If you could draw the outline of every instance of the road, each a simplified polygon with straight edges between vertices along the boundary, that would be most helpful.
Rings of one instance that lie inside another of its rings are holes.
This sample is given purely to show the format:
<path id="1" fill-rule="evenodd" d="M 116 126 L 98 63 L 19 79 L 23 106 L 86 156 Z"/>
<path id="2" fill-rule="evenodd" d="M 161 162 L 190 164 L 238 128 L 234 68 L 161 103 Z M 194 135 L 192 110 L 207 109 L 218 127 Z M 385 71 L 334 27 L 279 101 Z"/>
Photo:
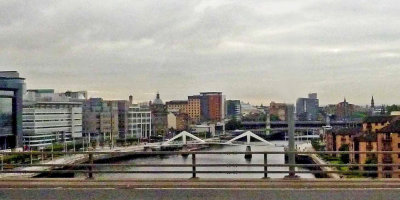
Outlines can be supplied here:
<path id="1" fill-rule="evenodd" d="M 264 189 L 216 188 L 206 188 L 186 189 L 172 188 L 168 189 L 156 188 L 115 189 L 111 188 L 92 188 L 88 189 L 70 188 L 51 188 L 45 189 L 25 188 L 2 188 L 0 191 L 0 199 L 28 199 L 32 200 L 37 199 L 43 200 L 50 199 L 82 199 L 89 200 L 110 199 L 114 200 L 127 199 L 139 199 L 144 200 L 149 199 L 153 200 L 162 199 L 168 199 L 181 200 L 188 199 L 192 200 L 201 199 L 208 199 L 206 200 L 216 199 L 220 200 L 227 199 L 249 199 L 254 200 L 261 199 L 276 200 L 280 199 L 290 200 L 294 199 L 299 200 L 321 199 L 326 200 L 356 200 L 379 199 L 392 200 L 399 199 L 400 193 L 400 189 L 385 189 L 381 188 L 371 189 L 268 189 Z"/>

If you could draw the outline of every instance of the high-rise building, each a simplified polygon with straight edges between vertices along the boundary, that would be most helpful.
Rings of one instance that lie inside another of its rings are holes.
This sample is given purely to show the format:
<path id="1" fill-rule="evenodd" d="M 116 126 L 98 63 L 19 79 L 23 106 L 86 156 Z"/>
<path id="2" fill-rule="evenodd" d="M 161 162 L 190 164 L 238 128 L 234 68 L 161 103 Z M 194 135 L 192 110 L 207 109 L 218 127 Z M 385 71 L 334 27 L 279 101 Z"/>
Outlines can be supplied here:
<path id="1" fill-rule="evenodd" d="M 19 147 L 22 147 L 23 143 L 22 119 L 23 101 L 23 97 L 25 86 L 24 78 L 19 77 L 19 73 L 15 71 L 0 71 L 0 149 L 7 149 Z"/>
<path id="2" fill-rule="evenodd" d="M 200 117 L 201 115 L 201 121 L 208 121 L 219 122 L 223 120 L 225 116 L 225 107 L 224 102 L 225 104 L 225 98 L 222 94 L 222 92 L 203 92 L 201 93 L 200 94 L 200 102 L 201 112 Z"/>
<path id="3" fill-rule="evenodd" d="M 227 118 L 232 119 L 238 120 L 238 122 L 241 118 L 241 104 L 240 100 L 227 100 L 226 102 Z"/>
<path id="4" fill-rule="evenodd" d="M 318 118 L 319 104 L 319 100 L 317 99 L 317 95 L 316 93 L 312 93 L 308 95 L 308 98 L 298 98 L 296 104 L 296 113 L 298 120 L 303 121 L 316 121 Z"/>

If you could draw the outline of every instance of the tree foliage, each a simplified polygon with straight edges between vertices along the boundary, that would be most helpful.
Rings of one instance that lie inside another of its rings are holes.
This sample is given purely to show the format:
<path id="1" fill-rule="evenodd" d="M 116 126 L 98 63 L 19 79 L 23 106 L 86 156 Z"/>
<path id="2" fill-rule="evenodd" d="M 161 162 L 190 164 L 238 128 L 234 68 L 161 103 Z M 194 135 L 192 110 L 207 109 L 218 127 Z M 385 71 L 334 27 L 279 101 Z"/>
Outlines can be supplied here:
<path id="1" fill-rule="evenodd" d="M 270 121 L 280 121 L 279 117 L 276 115 L 272 115 L 274 114 L 270 115 Z"/>
<path id="2" fill-rule="evenodd" d="M 344 164 L 348 164 L 350 160 L 349 154 L 342 154 L 340 155 L 340 159 Z M 347 144 L 343 144 L 339 149 L 339 151 L 349 151 L 349 145 Z"/>
<path id="3" fill-rule="evenodd" d="M 400 105 L 396 105 L 394 104 L 386 107 L 387 114 L 389 114 L 393 111 L 400 111 Z"/>
<path id="4" fill-rule="evenodd" d="M 225 125 L 225 129 L 228 130 L 232 130 L 241 129 L 242 127 L 242 126 L 241 122 L 236 120 L 237 119 L 232 119 L 228 121 Z"/>

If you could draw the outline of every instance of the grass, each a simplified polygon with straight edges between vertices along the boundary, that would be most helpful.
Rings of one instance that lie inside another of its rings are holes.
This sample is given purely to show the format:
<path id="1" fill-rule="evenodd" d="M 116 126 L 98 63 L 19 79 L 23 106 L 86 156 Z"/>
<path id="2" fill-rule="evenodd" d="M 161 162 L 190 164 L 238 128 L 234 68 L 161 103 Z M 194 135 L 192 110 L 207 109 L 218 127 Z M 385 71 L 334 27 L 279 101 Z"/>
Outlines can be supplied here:
<path id="1" fill-rule="evenodd" d="M 347 178 L 364 178 L 367 176 L 365 176 L 361 173 L 350 173 L 353 171 L 347 166 L 336 166 L 335 168 L 340 171 L 341 171 L 343 175 Z M 341 158 L 324 154 L 319 156 L 321 157 L 321 158 L 331 164 L 345 164 L 339 159 Z"/>

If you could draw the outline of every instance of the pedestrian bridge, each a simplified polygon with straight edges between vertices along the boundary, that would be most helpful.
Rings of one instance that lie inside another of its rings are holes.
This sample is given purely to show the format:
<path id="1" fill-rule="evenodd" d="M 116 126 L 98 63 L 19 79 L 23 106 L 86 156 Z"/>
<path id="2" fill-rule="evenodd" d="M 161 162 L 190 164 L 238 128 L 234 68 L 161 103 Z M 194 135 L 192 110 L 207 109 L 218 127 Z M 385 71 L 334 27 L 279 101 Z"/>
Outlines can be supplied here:
<path id="1" fill-rule="evenodd" d="M 272 143 L 267 141 L 255 134 L 250 131 L 247 131 L 239 135 L 228 141 L 218 141 L 208 140 L 204 140 L 188 132 L 184 131 L 182 131 L 182 132 L 170 139 L 164 142 L 160 143 L 155 143 L 146 145 L 146 147 L 156 147 L 177 146 L 181 146 L 190 144 L 191 145 L 196 145 L 196 144 L 200 145 L 209 144 L 230 145 L 248 145 L 246 146 L 252 145 L 251 141 L 252 139 L 258 141 L 257 146 L 263 145 L 274 146 L 276 145 Z M 246 138 L 246 142 L 245 143 L 241 142 L 237 142 L 242 138 Z"/>

